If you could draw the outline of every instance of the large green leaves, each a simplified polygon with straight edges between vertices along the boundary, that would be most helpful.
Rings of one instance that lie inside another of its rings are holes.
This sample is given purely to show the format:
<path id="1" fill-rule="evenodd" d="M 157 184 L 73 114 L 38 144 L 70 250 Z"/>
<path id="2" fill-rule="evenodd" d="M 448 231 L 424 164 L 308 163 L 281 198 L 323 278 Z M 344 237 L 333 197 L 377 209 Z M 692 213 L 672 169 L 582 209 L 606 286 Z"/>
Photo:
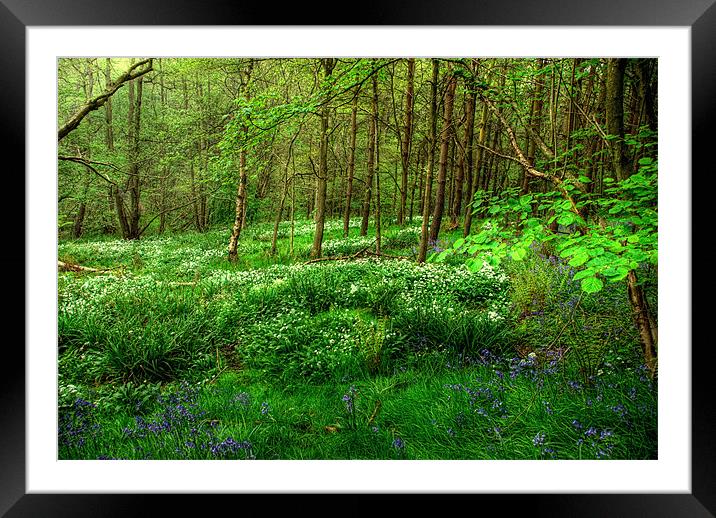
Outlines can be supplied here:
<path id="1" fill-rule="evenodd" d="M 605 196 L 599 197 L 583 194 L 574 198 L 577 208 L 589 207 L 594 219 L 586 222 L 574 212 L 572 202 L 565 199 L 562 192 L 534 193 L 521 196 L 517 189 L 509 189 L 497 196 L 491 196 L 484 192 L 476 192 L 474 206 L 484 206 L 487 202 L 489 218 L 484 220 L 477 233 L 458 239 L 450 250 L 436 256 L 436 261 L 444 260 L 448 254 L 465 255 L 468 266 L 475 271 L 482 267 L 483 262 L 496 264 L 507 258 L 518 262 L 528 256 L 532 244 L 552 244 L 557 255 L 574 270 L 574 280 L 579 280 L 583 291 L 589 294 L 602 291 L 605 281 L 616 282 L 624 280 L 630 272 L 643 264 L 657 264 L 658 255 L 657 164 L 655 159 L 644 157 L 639 162 L 641 170 L 622 182 L 605 181 Z M 564 228 L 554 233 L 549 226 L 555 221 Z M 569 227 L 576 224 L 581 228 L 569 232 Z M 535 217 L 538 212 L 552 216 Z M 567 189 L 572 193 L 576 193 L 575 189 Z"/>

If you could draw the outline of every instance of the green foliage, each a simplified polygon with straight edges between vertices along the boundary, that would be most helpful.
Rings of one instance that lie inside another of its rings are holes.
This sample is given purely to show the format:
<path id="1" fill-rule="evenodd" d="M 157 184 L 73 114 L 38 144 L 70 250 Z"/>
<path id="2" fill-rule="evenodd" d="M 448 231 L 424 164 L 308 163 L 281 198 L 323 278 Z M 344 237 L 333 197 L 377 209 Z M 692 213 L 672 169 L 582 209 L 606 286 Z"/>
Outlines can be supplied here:
<path id="1" fill-rule="evenodd" d="M 573 184 L 565 180 L 563 192 L 537 193 L 519 196 L 516 190 L 506 190 L 498 196 L 492 196 L 487 207 L 488 218 L 482 223 L 479 232 L 454 243 L 453 248 L 438 255 L 440 261 L 452 254 L 465 255 L 466 263 L 474 270 L 480 268 L 485 261 L 492 265 L 499 264 L 506 256 L 518 261 L 525 258 L 528 248 L 535 243 L 552 246 L 559 257 L 568 260 L 569 265 L 579 269 L 574 280 L 580 280 L 583 291 L 589 295 L 603 290 L 605 280 L 609 282 L 620 282 L 633 270 L 647 264 L 656 265 L 658 259 L 657 164 L 652 158 L 641 158 L 639 172 L 605 190 L 606 197 L 578 196 Z M 475 210 L 479 211 L 488 201 L 484 193 L 477 193 L 474 204 Z M 549 226 L 554 223 L 566 227 L 575 227 L 572 232 L 553 232 Z M 596 219 L 587 222 L 577 212 L 590 211 Z M 544 210 L 553 215 L 545 218 L 534 216 Z M 576 201 L 565 199 L 565 192 L 573 196 Z"/>

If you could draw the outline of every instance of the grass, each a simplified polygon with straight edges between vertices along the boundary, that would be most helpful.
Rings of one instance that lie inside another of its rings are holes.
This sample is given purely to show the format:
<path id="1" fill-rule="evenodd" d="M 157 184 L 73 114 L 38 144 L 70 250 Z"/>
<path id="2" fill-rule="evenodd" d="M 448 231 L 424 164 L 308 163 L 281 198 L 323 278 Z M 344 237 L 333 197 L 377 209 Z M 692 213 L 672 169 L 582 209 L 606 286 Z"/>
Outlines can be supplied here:
<path id="1" fill-rule="evenodd" d="M 226 261 L 227 230 L 148 237 L 136 243 L 100 238 L 60 241 L 59 260 L 110 270 L 102 274 L 60 273 L 58 284 L 59 407 L 58 440 L 62 459 L 656 459 L 656 388 L 644 374 L 637 355 L 638 343 L 624 295 L 616 286 L 589 300 L 578 297 L 568 268 L 535 252 L 524 262 L 472 273 L 459 263 L 417 265 L 409 259 L 363 259 L 305 264 L 312 241 L 312 222 L 298 222 L 294 230 L 294 254 L 289 249 L 290 226 L 281 224 L 278 254 L 269 255 L 273 225 L 258 225 L 243 231 L 237 264 Z M 350 255 L 367 246 L 354 220 L 348 238 L 342 238 L 342 222 L 327 224 L 323 255 Z M 384 231 L 383 251 L 411 258 L 419 235 L 419 223 L 402 229 L 391 225 Z M 445 233 L 435 247 L 444 247 L 460 235 Z"/>

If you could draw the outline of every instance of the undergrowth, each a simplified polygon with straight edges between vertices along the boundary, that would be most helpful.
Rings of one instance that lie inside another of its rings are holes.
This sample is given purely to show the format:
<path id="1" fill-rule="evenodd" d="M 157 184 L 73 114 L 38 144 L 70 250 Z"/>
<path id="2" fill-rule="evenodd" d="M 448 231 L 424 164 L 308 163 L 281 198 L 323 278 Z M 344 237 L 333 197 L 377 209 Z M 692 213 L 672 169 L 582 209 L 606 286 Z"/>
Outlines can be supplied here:
<path id="1" fill-rule="evenodd" d="M 313 227 L 310 222 L 299 222 L 293 227 L 280 224 L 278 254 L 270 255 L 273 225 L 257 225 L 243 231 L 237 264 L 226 261 L 227 230 L 157 236 L 131 242 L 103 238 L 60 241 L 59 260 L 103 270 L 99 273 L 60 272 L 58 282 L 59 458 L 96 459 L 539 459 L 656 458 L 656 388 L 639 365 L 638 341 L 624 293 L 616 286 L 593 297 L 582 297 L 568 266 L 534 250 L 526 260 L 472 273 L 461 263 L 417 265 L 412 259 L 419 240 L 419 225 L 386 228 L 382 239 L 383 251 L 401 258 L 363 258 L 307 263 Z M 342 221 L 327 223 L 323 252 L 330 256 L 353 255 L 371 245 L 373 238 L 359 236 L 358 223 L 352 220 L 349 237 L 342 236 Z M 445 233 L 430 249 L 437 252 L 459 236 Z"/>

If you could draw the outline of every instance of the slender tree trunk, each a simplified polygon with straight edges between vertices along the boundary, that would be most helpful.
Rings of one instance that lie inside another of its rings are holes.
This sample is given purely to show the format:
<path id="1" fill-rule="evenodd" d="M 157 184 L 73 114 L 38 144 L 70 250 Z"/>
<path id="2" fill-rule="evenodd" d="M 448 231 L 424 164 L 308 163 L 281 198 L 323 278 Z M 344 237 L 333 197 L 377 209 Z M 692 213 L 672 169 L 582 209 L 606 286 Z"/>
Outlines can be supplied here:
<path id="1" fill-rule="evenodd" d="M 359 92 L 358 88 L 354 95 L 351 116 L 351 128 L 349 154 L 347 179 L 346 196 L 343 224 L 343 229 L 344 237 L 348 237 L 349 229 L 351 210 L 351 206 L 353 190 L 353 182 L 355 167 L 355 157 L 357 126 L 357 115 Z"/>
<path id="2" fill-rule="evenodd" d="M 111 97 L 105 103 L 105 141 L 108 151 L 113 152 L 114 150 L 114 143 L 112 106 Z M 105 85 L 111 84 L 111 67 L 110 58 L 106 58 L 105 63 Z"/>
<path id="3" fill-rule="evenodd" d="M 381 254 L 381 196 L 380 181 L 379 158 L 379 142 L 378 119 L 377 103 L 376 101 L 375 121 L 376 128 L 375 137 L 375 172 L 376 190 L 375 209 L 376 253 Z M 376 93 L 376 99 L 377 101 L 377 91 Z"/>
<path id="4" fill-rule="evenodd" d="M 85 178 L 83 184 L 83 190 L 77 214 L 75 220 L 73 230 L 73 236 L 77 238 L 81 237 L 83 230 L 83 226 L 86 214 L 87 204 L 87 197 L 91 180 L 90 172 L 85 170 Z M 85 96 L 85 102 L 87 102 L 93 97 L 94 78 L 92 60 L 88 59 L 86 63 L 86 80 L 84 84 Z M 87 136 L 86 153 L 87 158 L 91 160 L 92 150 L 92 133 L 91 128 L 86 135 Z"/>
<path id="5" fill-rule="evenodd" d="M 165 166 L 162 171 L 162 176 L 160 179 L 160 210 L 158 234 L 164 234 L 166 227 L 166 223 L 165 202 L 167 194 L 166 181 L 167 172 L 167 168 Z"/>
<path id="6" fill-rule="evenodd" d="M 239 154 L 239 182 L 237 187 L 237 191 L 235 207 L 235 217 L 229 242 L 228 253 L 229 261 L 234 262 L 237 260 L 237 253 L 238 243 L 245 221 L 247 194 L 247 181 L 246 162 L 247 154 L 246 150 L 248 143 L 248 125 L 244 122 L 241 127 L 241 137 L 243 140 Z M 240 74 L 240 94 L 248 101 L 250 98 L 248 89 L 248 85 L 253 68 L 253 60 L 250 59 L 246 67 Z"/>
<path id="7" fill-rule="evenodd" d="M 402 167 L 401 186 L 401 200 L 398 215 L 398 225 L 403 225 L 405 217 L 408 185 L 408 177 L 410 157 L 410 151 L 412 140 L 412 123 L 414 100 L 414 79 L 415 59 L 411 58 L 407 60 L 408 70 L 406 92 L 405 122 L 403 139 L 401 145 L 401 163 Z"/>
<path id="8" fill-rule="evenodd" d="M 628 167 L 624 139 L 624 113 L 623 104 L 624 100 L 623 91 L 626 66 L 626 59 L 620 58 L 608 59 L 606 85 L 606 115 L 607 133 L 615 138 L 609 141 L 612 166 L 616 179 L 620 181 L 628 177 Z"/>
<path id="9" fill-rule="evenodd" d="M 321 252 L 325 222 L 326 200 L 328 168 L 327 166 L 328 138 L 329 107 L 327 102 L 321 107 L 321 130 L 319 150 L 319 169 L 316 182 L 316 203 L 314 239 L 310 255 L 311 258 L 317 258 L 321 257 Z M 324 58 L 320 60 L 324 70 L 324 76 L 327 80 L 331 75 L 337 60 L 334 58 Z"/>
<path id="10" fill-rule="evenodd" d="M 488 109 L 487 105 L 483 103 L 483 107 L 478 138 L 478 146 L 476 152 L 474 171 L 465 214 L 463 235 L 466 236 L 470 235 L 474 208 L 473 210 L 472 204 L 475 194 L 480 186 L 480 172 L 483 167 L 483 161 L 484 153 L 483 149 L 487 136 L 487 125 Z"/>
<path id="11" fill-rule="evenodd" d="M 197 196 L 197 192 L 195 176 L 195 170 L 193 161 L 190 161 L 189 165 L 190 173 L 190 187 L 192 199 L 192 203 L 195 227 L 197 231 L 201 232 L 202 228 L 200 215 L 199 204 Z"/>
<path id="12" fill-rule="evenodd" d="M 409 222 L 412 223 L 413 219 L 414 209 L 414 205 L 416 190 L 418 186 L 418 181 L 420 178 L 420 187 L 418 192 L 422 192 L 422 183 L 423 177 L 420 173 L 421 169 L 420 164 L 420 152 L 418 152 L 416 158 L 416 162 L 415 173 L 413 177 L 410 200 Z"/>
<path id="13" fill-rule="evenodd" d="M 129 214 L 125 216 L 128 224 L 128 232 L 124 235 L 125 239 L 138 239 L 140 235 L 139 221 L 141 214 L 140 195 L 141 197 L 140 184 L 139 155 L 140 141 L 140 129 L 142 94 L 142 77 L 128 82 L 128 98 L 129 102 L 128 117 L 129 166 L 127 182 L 127 190 L 130 200 Z M 136 97 L 135 94 L 135 81 L 136 83 Z"/>
<path id="14" fill-rule="evenodd" d="M 300 133 L 300 128 L 294 136 L 289 145 L 288 155 L 284 170 L 284 185 L 281 199 L 275 220 L 272 240 L 271 251 L 272 256 L 276 254 L 277 247 L 278 231 L 279 225 L 282 218 L 283 211 L 288 193 L 289 181 L 289 166 L 292 160 L 293 154 L 293 146 Z"/>
<path id="15" fill-rule="evenodd" d="M 372 195 L 372 188 L 374 172 L 375 156 L 375 148 L 377 112 L 377 106 L 378 102 L 377 93 L 377 78 L 375 74 L 371 77 L 372 81 L 373 91 L 372 110 L 373 116 L 371 121 L 369 133 L 367 173 L 366 184 L 366 190 L 363 204 L 362 221 L 360 235 L 365 236 L 367 235 L 370 213 L 370 206 Z"/>
<path id="16" fill-rule="evenodd" d="M 469 81 L 468 86 L 469 90 L 466 95 L 465 110 L 466 119 L 462 153 L 460 155 L 458 163 L 458 172 L 456 180 L 456 192 L 454 202 L 452 209 L 450 228 L 457 228 L 458 224 L 458 220 L 462 211 L 463 185 L 463 179 L 465 179 L 468 189 L 468 194 L 471 195 L 470 190 L 472 183 L 474 122 L 475 114 L 476 91 L 473 81 Z M 473 62 L 473 66 L 477 64 Z"/>
<path id="17" fill-rule="evenodd" d="M 450 140 L 452 136 L 452 114 L 457 78 L 452 73 L 450 65 L 448 63 L 448 82 L 444 100 L 443 126 L 441 132 L 441 138 L 440 157 L 437 184 L 436 201 L 430 231 L 430 242 L 437 242 L 443 216 L 445 201 L 445 188 L 449 147 Z"/>
<path id="18" fill-rule="evenodd" d="M 439 63 L 437 59 L 432 59 L 431 98 L 430 127 L 428 142 L 428 151 L 427 170 L 425 178 L 425 187 L 423 197 L 423 205 L 422 218 L 421 237 L 417 262 L 422 264 L 426 260 L 428 240 L 429 239 L 428 232 L 430 209 L 430 204 L 432 189 L 432 177 L 434 165 L 434 150 L 436 141 L 437 97 L 437 92 L 439 72 Z"/>
<path id="19" fill-rule="evenodd" d="M 274 225 L 270 255 L 276 255 L 277 247 L 278 231 L 281 219 L 282 219 L 283 211 L 288 191 L 289 180 L 287 172 L 281 198 L 274 223 Z"/>

